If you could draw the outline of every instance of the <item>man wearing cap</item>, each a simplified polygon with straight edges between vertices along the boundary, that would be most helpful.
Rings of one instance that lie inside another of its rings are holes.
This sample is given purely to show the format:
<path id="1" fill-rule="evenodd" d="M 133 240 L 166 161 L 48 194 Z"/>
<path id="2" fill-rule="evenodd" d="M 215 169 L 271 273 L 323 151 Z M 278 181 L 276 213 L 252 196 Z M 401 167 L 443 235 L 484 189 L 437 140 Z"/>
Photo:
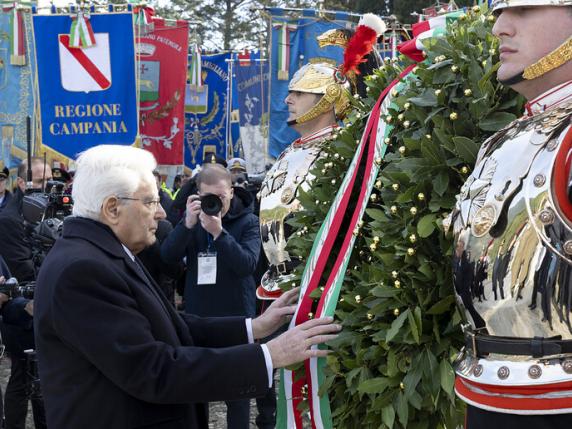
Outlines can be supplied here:
<path id="1" fill-rule="evenodd" d="M 0 171 L 0 213 L 4 209 L 12 197 L 12 195 L 8 189 L 7 189 L 9 173 L 9 169 L 5 167 Z"/>
<path id="2" fill-rule="evenodd" d="M 456 242 L 457 255 L 465 255 L 454 260 L 455 273 L 462 273 L 465 265 L 484 259 L 492 268 L 501 257 L 507 268 L 499 274 L 500 293 L 495 294 L 490 281 L 485 281 L 479 295 L 472 293 L 470 283 L 456 281 L 455 291 L 466 320 L 464 327 L 466 347 L 457 360 L 455 389 L 458 396 L 467 403 L 466 429 L 495 428 L 559 429 L 572 427 L 572 184 L 570 176 L 572 97 L 572 5 L 571 0 L 495 0 L 491 6 L 497 17 L 493 32 L 500 42 L 500 66 L 497 73 L 498 80 L 528 98 L 525 114 L 483 144 L 473 172 L 463 187 L 450 220 Z"/>
<path id="3" fill-rule="evenodd" d="M 227 168 L 231 174 L 231 178 L 233 186 L 237 186 L 246 187 L 248 183 L 248 177 L 246 165 L 246 161 L 238 157 L 230 159 L 227 163 Z"/>

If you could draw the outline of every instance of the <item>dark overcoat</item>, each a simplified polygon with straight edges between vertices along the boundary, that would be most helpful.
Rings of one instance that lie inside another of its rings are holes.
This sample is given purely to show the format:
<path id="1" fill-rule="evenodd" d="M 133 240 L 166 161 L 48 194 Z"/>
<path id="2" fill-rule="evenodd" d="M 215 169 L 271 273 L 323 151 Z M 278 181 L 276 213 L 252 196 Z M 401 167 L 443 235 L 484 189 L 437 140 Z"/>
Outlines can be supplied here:
<path id="1" fill-rule="evenodd" d="M 130 258 L 110 228 L 96 221 L 75 217 L 65 219 L 62 239 L 58 240 L 44 262 L 38 277 L 35 299 L 34 322 L 42 392 L 44 397 L 48 427 L 54 429 L 77 428 L 167 428 L 172 429 L 208 428 L 203 402 L 247 398 L 265 394 L 268 385 L 266 364 L 260 345 L 247 343 L 245 318 L 203 319 L 189 315 L 179 315 L 141 266 Z"/>

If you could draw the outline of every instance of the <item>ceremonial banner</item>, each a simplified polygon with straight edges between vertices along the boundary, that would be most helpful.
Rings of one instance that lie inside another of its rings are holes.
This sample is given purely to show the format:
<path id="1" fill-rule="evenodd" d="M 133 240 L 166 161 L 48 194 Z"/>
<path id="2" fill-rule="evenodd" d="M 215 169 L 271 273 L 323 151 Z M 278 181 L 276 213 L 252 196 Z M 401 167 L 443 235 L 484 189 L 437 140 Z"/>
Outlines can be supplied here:
<path id="1" fill-rule="evenodd" d="M 256 61 L 256 58 L 251 58 L 248 65 L 243 65 L 241 60 L 235 68 L 235 77 L 236 81 L 240 116 L 240 134 L 248 173 L 256 173 L 265 171 L 265 167 L 267 155 L 268 117 L 268 97 L 269 81 L 268 62 Z"/>
<path id="2" fill-rule="evenodd" d="M 159 165 L 183 165 L 184 109 L 184 98 L 186 82 L 188 39 L 188 22 L 184 21 L 169 22 L 162 19 L 153 18 L 153 30 L 145 35 L 140 35 L 136 40 L 136 49 L 139 61 L 139 101 L 140 119 L 139 130 L 142 147 L 153 153 Z"/>
<path id="3" fill-rule="evenodd" d="M 273 157 L 277 157 L 287 146 L 299 136 L 295 131 L 287 126 L 288 110 L 284 101 L 288 94 L 288 83 L 298 69 L 305 64 L 310 62 L 325 61 L 337 66 L 343 62 L 343 48 L 338 46 L 328 46 L 320 49 L 316 37 L 329 30 L 336 28 L 346 28 L 352 26 L 348 15 L 342 12 L 336 13 L 331 20 L 322 20 L 316 15 L 317 11 L 309 9 L 303 11 L 300 19 L 292 20 L 284 16 L 284 10 L 277 8 L 270 8 L 269 11 L 272 15 L 272 33 L 270 100 L 269 154 Z"/>
<path id="4" fill-rule="evenodd" d="M 185 166 L 191 169 L 201 164 L 206 153 L 214 153 L 221 158 L 227 159 L 230 153 L 234 154 L 232 133 L 226 129 L 231 123 L 230 118 L 226 118 L 230 113 L 229 107 L 233 101 L 229 98 L 231 87 L 229 80 L 229 63 L 232 59 L 232 53 L 210 55 L 202 55 L 201 62 L 203 87 L 200 91 L 188 87 L 185 99 Z M 193 64 L 193 59 L 189 56 L 189 64 Z"/>
<path id="5" fill-rule="evenodd" d="M 14 32 L 14 7 L 0 9 L 0 164 L 0 168 L 7 167 L 13 170 L 26 156 L 26 117 L 30 116 L 32 120 L 32 142 L 34 142 L 34 81 L 35 59 L 30 10 L 18 10 L 20 21 L 18 31 Z M 24 54 L 24 60 L 11 61 L 12 52 L 19 52 Z M 13 49 L 14 45 L 20 46 L 18 49 Z"/>
<path id="6" fill-rule="evenodd" d="M 69 35 L 72 22 L 70 15 L 34 15 L 33 20 L 38 74 L 41 138 L 42 143 L 60 154 L 73 158 L 80 152 L 99 144 L 119 144 L 130 145 L 134 143 L 138 132 L 138 115 L 133 24 L 132 12 L 102 14 L 91 14 L 90 21 L 95 37 L 95 45 L 88 48 L 71 48 Z"/>

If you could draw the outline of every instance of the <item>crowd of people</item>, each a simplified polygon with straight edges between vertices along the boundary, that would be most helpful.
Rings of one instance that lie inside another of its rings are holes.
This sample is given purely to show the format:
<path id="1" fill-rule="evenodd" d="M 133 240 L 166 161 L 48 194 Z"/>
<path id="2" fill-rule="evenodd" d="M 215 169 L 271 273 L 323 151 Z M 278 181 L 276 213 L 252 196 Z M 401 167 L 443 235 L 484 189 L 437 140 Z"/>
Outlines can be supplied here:
<path id="1" fill-rule="evenodd" d="M 72 183 L 73 213 L 64 220 L 60 238 L 44 253 L 30 247 L 30 222 L 26 221 L 26 195 L 44 188 L 53 177 L 67 180 L 61 169 L 54 171 L 39 157 L 20 164 L 14 190 L 5 189 L 9 171 L 0 171 L 0 284 L 15 276 L 20 282 L 37 282 L 34 299 L 0 292 L 2 338 L 11 362 L 11 376 L 4 393 L 4 428 L 24 428 L 29 399 L 32 403 L 36 428 L 208 428 L 208 402 L 226 401 L 228 428 L 249 428 L 249 398 L 259 398 L 258 428 L 275 426 L 274 370 L 329 353 L 315 346 L 335 339 L 342 327 L 330 318 L 315 318 L 284 330 L 295 311 L 299 290 L 277 291 L 276 277 L 289 275 L 298 262 L 286 252 L 287 217 L 302 208 L 297 199 L 298 189 L 309 190 L 312 168 L 349 105 L 350 86 L 329 63 L 304 65 L 293 77 L 286 102 L 289 112 L 288 123 L 302 135 L 278 157 L 262 184 L 258 207 L 243 160 L 205 159 L 199 174 L 177 178 L 175 189 L 166 189 L 152 153 L 134 147 L 101 145 L 80 154 Z M 497 79 L 528 98 L 524 117 L 497 133 L 483 145 L 474 168 L 449 219 L 454 230 L 453 283 L 464 322 L 465 345 L 456 362 L 455 392 L 467 405 L 465 428 L 568 428 L 572 423 L 572 348 L 570 270 L 572 263 L 572 213 L 570 171 L 572 96 L 572 2 L 568 0 L 494 0 L 491 6 L 497 18 L 492 32 L 501 42 Z M 541 313 L 522 299 L 530 272 L 535 278 L 531 295 L 540 300 Z M 260 313 L 258 297 L 273 302 Z"/>

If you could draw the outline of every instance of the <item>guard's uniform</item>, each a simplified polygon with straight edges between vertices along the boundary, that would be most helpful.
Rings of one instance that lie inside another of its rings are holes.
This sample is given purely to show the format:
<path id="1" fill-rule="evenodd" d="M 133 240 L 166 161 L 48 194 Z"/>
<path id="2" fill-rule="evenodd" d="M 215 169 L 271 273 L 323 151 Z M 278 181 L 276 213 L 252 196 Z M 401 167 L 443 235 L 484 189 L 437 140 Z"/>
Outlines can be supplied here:
<path id="1" fill-rule="evenodd" d="M 494 136 L 483 145 L 473 173 L 462 188 L 451 220 L 456 242 L 454 260 L 455 292 L 467 318 L 466 351 L 457 364 L 456 393 L 468 403 L 486 410 L 518 414 L 539 414 L 572 413 L 572 223 L 572 212 L 565 213 L 568 206 L 568 157 L 572 142 L 570 120 L 572 116 L 572 81 L 549 91 L 527 105 L 527 114 Z M 485 280 L 481 288 L 472 280 L 477 261 L 487 260 L 490 280 Z"/>
<path id="2" fill-rule="evenodd" d="M 257 296 L 261 299 L 275 299 L 282 293 L 279 284 L 288 280 L 292 271 L 300 261 L 291 257 L 286 250 L 286 244 L 291 232 L 286 220 L 301 207 L 298 197 L 300 190 L 309 191 L 314 177 L 309 173 L 322 154 L 324 146 L 332 137 L 337 125 L 333 124 L 308 135 L 304 136 L 296 140 L 282 152 L 262 183 L 260 194 L 260 224 L 263 248 L 269 263 L 269 269 L 262 278 L 261 285 L 257 290 Z M 304 66 L 296 72 L 289 84 L 289 91 L 317 94 L 321 96 L 312 108 L 295 119 L 289 121 L 289 125 L 300 124 L 314 120 L 322 115 L 333 112 L 338 120 L 343 118 L 350 105 L 348 94 L 352 86 L 336 67 L 326 63 L 312 63 Z"/>
<path id="3" fill-rule="evenodd" d="M 518 427 L 558 429 L 572 427 L 572 186 L 570 179 L 572 146 L 572 80 L 557 85 L 527 103 L 525 115 L 491 137 L 482 146 L 473 172 L 462 188 L 454 210 L 444 226 L 453 228 L 455 240 L 453 263 L 454 286 L 458 303 L 465 316 L 465 347 L 457 359 L 455 391 L 468 405 L 466 428 L 510 429 Z M 572 60 L 572 38 L 568 38 L 554 50 L 502 83 L 510 86 L 538 78 Z M 492 11 L 497 12 L 507 8 L 530 8 L 552 6 L 572 6 L 571 0 L 493 0 Z M 516 25 L 518 14 L 510 14 L 507 26 Z"/>
<path id="4" fill-rule="evenodd" d="M 311 183 L 314 178 L 309 172 L 313 167 L 323 151 L 324 146 L 332 137 L 335 126 L 329 126 L 312 134 L 296 140 L 281 154 L 265 178 L 260 191 L 260 224 L 263 248 L 270 265 L 270 270 L 263 279 L 263 284 L 266 284 L 265 297 L 272 297 L 272 291 L 279 293 L 280 289 L 273 283 L 281 276 L 287 275 L 294 267 L 298 261 L 292 259 L 286 250 L 287 239 L 290 235 L 290 228 L 285 222 L 294 212 L 299 211 L 301 207 L 298 197 L 300 190 L 307 192 L 311 189 Z"/>

